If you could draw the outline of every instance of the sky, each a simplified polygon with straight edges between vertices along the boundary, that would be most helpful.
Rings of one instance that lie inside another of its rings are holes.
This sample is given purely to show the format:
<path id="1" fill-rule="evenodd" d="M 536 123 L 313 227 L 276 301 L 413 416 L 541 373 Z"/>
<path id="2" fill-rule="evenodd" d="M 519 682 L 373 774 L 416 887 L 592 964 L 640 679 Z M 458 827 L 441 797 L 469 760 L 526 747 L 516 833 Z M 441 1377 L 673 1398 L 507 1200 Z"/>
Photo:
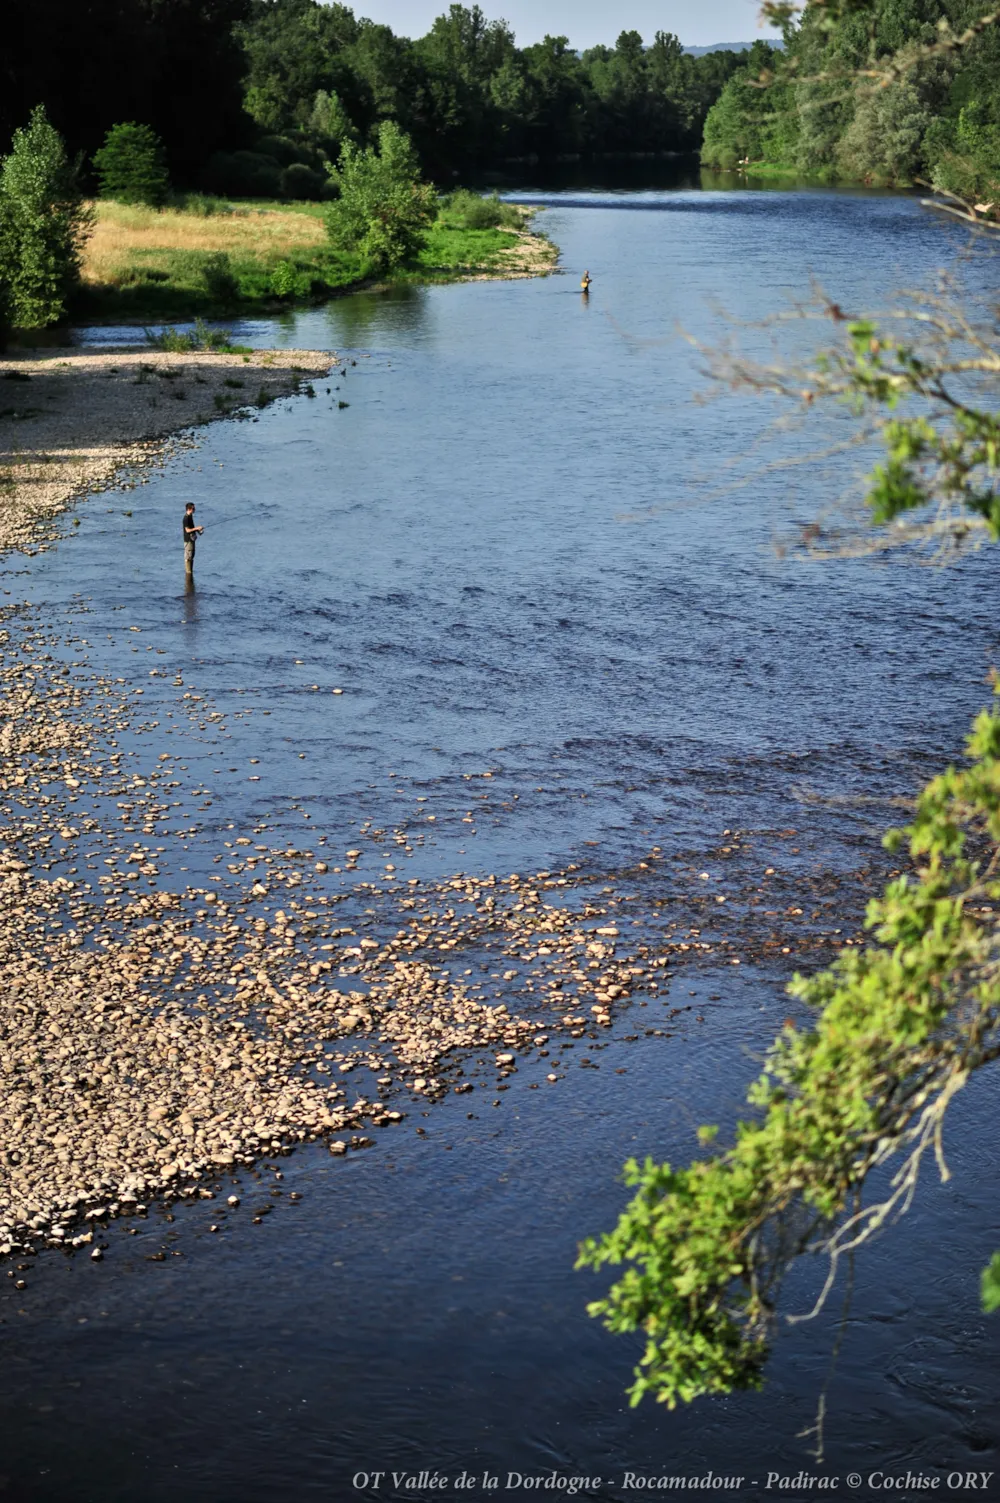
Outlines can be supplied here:
<path id="1" fill-rule="evenodd" d="M 758 0 L 618 0 L 611 6 L 604 0 L 478 0 L 489 19 L 504 18 L 514 30 L 519 47 L 539 41 L 546 33 L 568 36 L 572 45 L 581 50 L 599 43 L 612 45 L 622 29 L 638 30 L 648 44 L 658 29 L 675 33 L 686 46 L 707 45 L 718 42 L 749 41 L 775 33 L 758 28 Z M 395 33 L 415 37 L 427 32 L 435 16 L 448 10 L 448 0 L 346 0 L 357 15 L 390 25 Z"/>

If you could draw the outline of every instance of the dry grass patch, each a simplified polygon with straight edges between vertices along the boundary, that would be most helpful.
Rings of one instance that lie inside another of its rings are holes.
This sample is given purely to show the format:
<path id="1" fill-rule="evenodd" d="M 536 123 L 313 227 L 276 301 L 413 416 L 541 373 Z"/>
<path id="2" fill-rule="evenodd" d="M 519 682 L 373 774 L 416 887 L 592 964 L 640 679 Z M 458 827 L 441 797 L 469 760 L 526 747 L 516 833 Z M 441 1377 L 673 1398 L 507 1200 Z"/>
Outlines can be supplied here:
<path id="1" fill-rule="evenodd" d="M 98 285 L 114 285 L 136 260 L 145 260 L 164 252 L 227 253 L 235 257 L 250 257 L 270 264 L 298 253 L 314 251 L 326 241 L 324 221 L 303 212 L 245 208 L 231 214 L 201 216 L 170 209 L 160 210 L 101 201 L 95 204 L 96 224 L 84 250 L 83 281 Z"/>

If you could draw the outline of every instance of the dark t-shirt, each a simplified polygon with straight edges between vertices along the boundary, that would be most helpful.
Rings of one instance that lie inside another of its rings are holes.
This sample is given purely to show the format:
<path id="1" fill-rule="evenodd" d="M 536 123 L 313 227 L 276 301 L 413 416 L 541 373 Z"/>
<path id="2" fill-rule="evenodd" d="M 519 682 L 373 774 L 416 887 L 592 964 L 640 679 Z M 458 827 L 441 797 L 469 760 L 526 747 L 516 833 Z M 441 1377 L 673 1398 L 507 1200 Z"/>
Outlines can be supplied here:
<path id="1" fill-rule="evenodd" d="M 185 512 L 182 522 L 182 535 L 185 543 L 192 542 L 196 542 L 196 524 L 194 516 Z"/>

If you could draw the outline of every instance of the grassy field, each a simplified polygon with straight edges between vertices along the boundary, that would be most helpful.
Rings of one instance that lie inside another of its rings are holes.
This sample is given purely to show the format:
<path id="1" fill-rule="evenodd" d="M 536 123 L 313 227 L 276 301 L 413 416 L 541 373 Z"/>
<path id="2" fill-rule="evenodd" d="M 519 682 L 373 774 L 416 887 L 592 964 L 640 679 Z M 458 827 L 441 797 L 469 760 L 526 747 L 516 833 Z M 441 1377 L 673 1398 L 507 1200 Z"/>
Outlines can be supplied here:
<path id="1" fill-rule="evenodd" d="M 321 203 L 225 202 L 195 198 L 186 207 L 157 210 L 102 201 L 95 204 L 95 227 L 85 249 L 81 290 L 72 314 L 79 319 L 131 322 L 229 316 L 242 311 L 262 311 L 328 298 L 362 282 L 366 271 L 357 257 L 332 250 L 327 241 Z M 401 281 L 447 281 L 472 276 L 532 276 L 550 269 L 558 253 L 544 237 L 521 229 L 467 229 L 445 206 L 432 226 L 418 260 L 395 275 Z"/>

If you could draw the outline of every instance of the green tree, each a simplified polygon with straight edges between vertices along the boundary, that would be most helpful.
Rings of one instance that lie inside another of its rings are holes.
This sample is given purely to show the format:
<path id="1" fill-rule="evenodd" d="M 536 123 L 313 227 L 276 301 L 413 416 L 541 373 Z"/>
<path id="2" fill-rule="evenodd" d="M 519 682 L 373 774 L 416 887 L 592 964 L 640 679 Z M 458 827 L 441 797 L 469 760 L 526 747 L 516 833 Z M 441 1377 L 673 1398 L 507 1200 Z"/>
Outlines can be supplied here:
<path id="1" fill-rule="evenodd" d="M 79 278 L 81 250 L 92 221 L 78 190 L 76 167 L 68 161 L 62 138 L 49 122 L 41 104 L 34 109 L 28 125 L 14 132 L 11 152 L 0 165 L 0 281 L 4 282 L 10 319 L 17 327 L 38 328 L 58 322 L 65 314 L 68 299 Z"/>
<path id="2" fill-rule="evenodd" d="M 131 122 L 114 125 L 108 132 L 103 145 L 94 155 L 93 162 L 99 178 L 101 196 L 128 204 L 143 204 L 158 207 L 164 203 L 170 190 L 163 146 L 156 134 L 148 125 Z"/>
<path id="3" fill-rule="evenodd" d="M 758 41 L 745 56 L 745 64 L 730 79 L 705 117 L 702 159 L 707 166 L 731 169 L 741 162 L 766 160 L 786 165 L 794 162 L 798 144 L 799 119 L 795 111 L 791 88 L 782 74 L 769 88 L 761 88 L 760 80 L 779 64 L 780 54 L 767 43 Z"/>
<path id="4" fill-rule="evenodd" d="M 357 133 L 336 91 L 317 90 L 307 123 L 310 134 L 326 148 L 338 154 L 344 140 L 356 141 Z"/>
<path id="5" fill-rule="evenodd" d="M 420 181 L 418 161 L 409 137 L 392 121 L 384 121 L 378 131 L 378 147 L 361 150 L 351 142 L 344 142 L 336 169 L 331 169 L 331 177 L 341 196 L 327 209 L 327 230 L 335 248 L 359 253 L 366 265 L 374 272 L 385 272 L 412 257 L 423 243 L 424 233 L 434 214 L 435 198 L 433 187 Z"/>

